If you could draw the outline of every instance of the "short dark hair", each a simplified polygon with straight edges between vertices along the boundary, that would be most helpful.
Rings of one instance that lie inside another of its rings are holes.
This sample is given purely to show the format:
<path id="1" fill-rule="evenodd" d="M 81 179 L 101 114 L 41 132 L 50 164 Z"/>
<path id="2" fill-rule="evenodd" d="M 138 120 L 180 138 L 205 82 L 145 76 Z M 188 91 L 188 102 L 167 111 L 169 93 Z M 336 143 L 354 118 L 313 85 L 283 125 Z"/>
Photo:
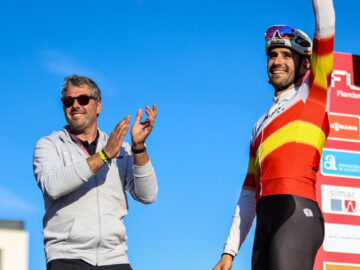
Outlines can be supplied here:
<path id="1" fill-rule="evenodd" d="M 91 79 L 86 76 L 79 76 L 75 74 L 71 76 L 69 76 L 64 78 L 65 83 L 62 88 L 62 97 L 64 97 L 68 88 L 68 87 L 73 86 L 78 86 L 78 87 L 85 84 L 86 85 L 90 88 L 91 92 L 93 97 L 95 97 L 97 101 L 101 101 L 101 92 L 99 88 L 95 82 Z"/>

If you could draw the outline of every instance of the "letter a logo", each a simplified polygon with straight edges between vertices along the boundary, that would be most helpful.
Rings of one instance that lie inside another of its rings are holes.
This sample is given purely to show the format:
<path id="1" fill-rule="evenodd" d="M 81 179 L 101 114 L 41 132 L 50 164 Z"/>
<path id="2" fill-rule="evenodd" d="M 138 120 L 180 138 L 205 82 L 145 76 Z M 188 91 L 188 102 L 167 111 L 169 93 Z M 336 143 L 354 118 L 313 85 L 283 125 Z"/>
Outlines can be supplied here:
<path id="1" fill-rule="evenodd" d="M 352 213 L 356 212 L 356 201 L 350 200 L 345 200 L 345 210 L 350 213 Z"/>
<path id="2" fill-rule="evenodd" d="M 336 165 L 336 160 L 334 155 L 329 155 L 331 154 L 327 155 L 326 154 L 324 164 L 324 168 L 328 170 L 335 170 L 335 171 L 337 170 Z"/>

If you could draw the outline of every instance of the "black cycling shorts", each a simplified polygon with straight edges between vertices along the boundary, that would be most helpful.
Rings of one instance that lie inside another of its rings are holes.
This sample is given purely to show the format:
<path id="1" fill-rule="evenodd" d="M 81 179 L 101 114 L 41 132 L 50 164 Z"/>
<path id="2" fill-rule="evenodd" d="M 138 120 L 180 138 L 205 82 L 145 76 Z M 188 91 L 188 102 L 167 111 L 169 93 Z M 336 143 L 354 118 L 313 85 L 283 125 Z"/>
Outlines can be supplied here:
<path id="1" fill-rule="evenodd" d="M 324 220 L 320 208 L 316 202 L 299 196 L 282 195 L 276 195 L 266 196 L 259 199 L 256 210 L 257 214 L 257 222 L 253 249 L 252 266 L 252 270 L 312 270 L 316 254 L 324 239 Z"/>

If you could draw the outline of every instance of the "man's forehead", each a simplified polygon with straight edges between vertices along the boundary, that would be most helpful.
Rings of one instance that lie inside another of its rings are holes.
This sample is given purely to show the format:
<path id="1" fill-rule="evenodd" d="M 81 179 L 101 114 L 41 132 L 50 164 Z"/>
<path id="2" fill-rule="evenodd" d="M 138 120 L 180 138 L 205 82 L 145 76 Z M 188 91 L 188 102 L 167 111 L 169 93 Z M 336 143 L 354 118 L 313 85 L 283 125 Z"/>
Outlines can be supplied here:
<path id="1" fill-rule="evenodd" d="M 274 47 L 276 48 L 272 48 L 267 55 L 269 56 L 271 54 L 278 54 L 287 55 L 291 55 L 292 58 L 300 58 L 300 54 L 297 52 L 287 47 Z"/>
<path id="2" fill-rule="evenodd" d="M 281 53 L 284 52 L 289 53 L 287 52 L 293 53 L 293 52 L 290 48 L 286 47 L 273 47 L 275 48 L 271 48 L 269 51 L 269 54 L 273 52 Z"/>

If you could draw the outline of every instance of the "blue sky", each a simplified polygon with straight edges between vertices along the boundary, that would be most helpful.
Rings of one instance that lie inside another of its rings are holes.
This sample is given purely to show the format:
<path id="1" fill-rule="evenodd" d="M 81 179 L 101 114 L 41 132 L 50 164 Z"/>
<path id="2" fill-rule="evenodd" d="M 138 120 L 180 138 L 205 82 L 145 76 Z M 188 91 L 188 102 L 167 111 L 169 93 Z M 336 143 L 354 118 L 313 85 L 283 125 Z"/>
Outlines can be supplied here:
<path id="1" fill-rule="evenodd" d="M 2 169 L 0 188 L 0 218 L 23 220 L 30 235 L 29 270 L 45 269 L 42 232 L 43 200 L 32 173 L 32 156 L 35 143 L 39 138 L 63 127 L 65 123 L 60 100 L 60 92 L 64 77 L 75 73 L 91 77 L 98 83 L 103 95 L 103 110 L 99 118 L 99 127 L 109 134 L 119 120 L 129 114 L 134 118 L 138 108 L 144 108 L 146 104 L 158 103 L 158 115 L 154 130 L 148 140 L 148 151 L 158 176 L 159 188 L 158 200 L 152 205 L 142 205 L 130 199 L 130 213 L 125 219 L 128 235 L 129 257 L 134 270 L 169 269 L 211 269 L 220 258 L 235 206 L 247 168 L 248 144 L 253 123 L 263 114 L 271 103 L 273 91 L 267 81 L 263 34 L 268 25 L 287 24 L 313 35 L 314 23 L 310 1 L 208 1 L 170 0 L 40 1 L 15 1 L 2 1 L 0 13 L 1 30 L 0 57 L 2 128 L 0 138 L 3 143 L 1 159 Z M 335 51 L 360 54 L 360 24 L 359 20 L 360 0 L 335 0 L 336 25 Z M 234 269 L 250 269 L 251 248 L 253 235 L 252 231 L 235 261 Z"/>

